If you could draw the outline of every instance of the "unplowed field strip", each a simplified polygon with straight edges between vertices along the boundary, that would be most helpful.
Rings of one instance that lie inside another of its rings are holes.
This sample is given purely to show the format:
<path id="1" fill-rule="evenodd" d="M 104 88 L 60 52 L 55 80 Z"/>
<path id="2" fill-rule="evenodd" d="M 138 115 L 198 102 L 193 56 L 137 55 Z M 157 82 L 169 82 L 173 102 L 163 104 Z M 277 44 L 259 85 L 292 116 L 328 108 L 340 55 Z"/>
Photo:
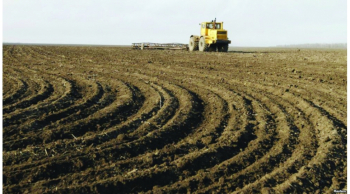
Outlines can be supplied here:
<path id="1" fill-rule="evenodd" d="M 245 193 L 332 193 L 334 189 L 346 189 L 347 149 L 346 50 L 276 49 L 245 50 L 245 52 L 209 53 L 178 51 L 139 51 L 128 48 L 108 47 L 28 46 L 3 46 L 3 193 Z"/>

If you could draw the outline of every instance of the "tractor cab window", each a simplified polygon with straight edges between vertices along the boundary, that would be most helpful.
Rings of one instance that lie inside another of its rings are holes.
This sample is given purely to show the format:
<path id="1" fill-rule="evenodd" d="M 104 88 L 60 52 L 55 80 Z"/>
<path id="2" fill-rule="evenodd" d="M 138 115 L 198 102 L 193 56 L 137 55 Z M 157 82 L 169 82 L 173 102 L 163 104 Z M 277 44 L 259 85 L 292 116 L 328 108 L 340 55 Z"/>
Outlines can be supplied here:
<path id="1" fill-rule="evenodd" d="M 209 29 L 214 29 L 214 24 L 212 23 L 207 23 L 206 27 Z M 216 23 L 215 25 L 215 29 L 221 29 L 221 24 L 220 23 Z"/>

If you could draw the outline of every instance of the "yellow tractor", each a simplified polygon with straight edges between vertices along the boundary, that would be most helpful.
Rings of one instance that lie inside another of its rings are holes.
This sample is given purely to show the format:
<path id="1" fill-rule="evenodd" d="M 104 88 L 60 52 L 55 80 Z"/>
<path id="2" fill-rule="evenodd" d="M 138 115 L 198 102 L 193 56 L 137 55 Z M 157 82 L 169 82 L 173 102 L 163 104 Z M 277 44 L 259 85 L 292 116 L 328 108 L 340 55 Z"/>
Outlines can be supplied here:
<path id="1" fill-rule="evenodd" d="M 198 50 L 203 52 L 210 51 L 227 52 L 228 50 L 228 46 L 231 42 L 232 41 L 228 40 L 227 34 L 227 30 L 223 30 L 223 22 L 216 22 L 216 18 L 210 22 L 203 22 L 199 25 L 201 25 L 201 32 L 200 36 L 195 35 L 191 35 L 190 37 L 189 46 L 189 51 L 194 51 Z"/>

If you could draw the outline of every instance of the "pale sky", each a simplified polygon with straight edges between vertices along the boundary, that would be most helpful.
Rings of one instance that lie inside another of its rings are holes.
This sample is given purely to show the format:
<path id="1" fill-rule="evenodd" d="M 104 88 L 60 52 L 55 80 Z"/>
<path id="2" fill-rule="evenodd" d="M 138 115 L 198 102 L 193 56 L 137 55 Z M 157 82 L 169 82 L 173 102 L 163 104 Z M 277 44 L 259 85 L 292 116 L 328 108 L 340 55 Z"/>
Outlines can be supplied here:
<path id="1" fill-rule="evenodd" d="M 98 0 L 3 0 L 3 42 L 10 43 L 42 43 L 75 44 L 129 45 L 135 42 L 182 43 L 188 43 L 190 35 L 199 35 L 200 31 L 199 23 L 212 20 L 216 17 L 218 21 L 224 21 L 224 27 L 228 32 L 228 37 L 232 42 L 230 46 L 272 46 L 288 44 L 319 43 L 347 43 L 347 0 L 214 0 L 179 0 L 175 1 L 157 0 Z"/>

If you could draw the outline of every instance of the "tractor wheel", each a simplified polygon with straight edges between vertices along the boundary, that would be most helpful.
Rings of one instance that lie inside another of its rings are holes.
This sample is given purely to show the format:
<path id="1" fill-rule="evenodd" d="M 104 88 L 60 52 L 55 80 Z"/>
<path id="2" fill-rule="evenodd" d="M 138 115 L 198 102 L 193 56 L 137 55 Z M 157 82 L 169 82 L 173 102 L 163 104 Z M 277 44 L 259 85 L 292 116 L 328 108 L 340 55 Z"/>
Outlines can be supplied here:
<path id="1" fill-rule="evenodd" d="M 199 41 L 199 51 L 203 52 L 207 52 L 209 49 L 209 45 L 205 43 L 205 38 L 203 37 L 201 37 Z"/>
<path id="2" fill-rule="evenodd" d="M 218 52 L 227 52 L 228 50 L 228 44 L 222 44 L 218 45 Z"/>
<path id="3" fill-rule="evenodd" d="M 191 37 L 189 43 L 189 51 L 194 51 L 198 50 L 198 42 L 195 41 L 195 37 Z"/>

